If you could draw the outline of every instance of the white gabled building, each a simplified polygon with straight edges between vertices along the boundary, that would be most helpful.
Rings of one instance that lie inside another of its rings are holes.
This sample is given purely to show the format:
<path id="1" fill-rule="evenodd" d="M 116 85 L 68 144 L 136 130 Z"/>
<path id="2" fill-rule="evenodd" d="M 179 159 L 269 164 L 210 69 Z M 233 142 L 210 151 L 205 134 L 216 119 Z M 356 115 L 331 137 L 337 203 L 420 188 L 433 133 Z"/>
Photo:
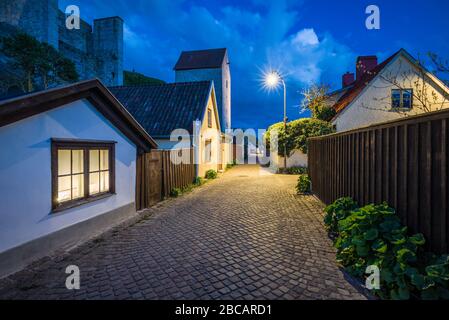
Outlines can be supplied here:
<path id="1" fill-rule="evenodd" d="M 0 154 L 0 277 L 16 271 L 27 264 L 56 250 L 79 243 L 135 214 L 136 166 L 137 155 L 157 147 L 156 143 L 109 91 L 96 79 L 54 89 L 30 94 L 0 102 L 0 143 L 2 147 Z"/>
<path id="2" fill-rule="evenodd" d="M 331 122 L 336 126 L 336 130 L 339 132 L 366 126 L 377 123 L 393 120 L 401 117 L 434 111 L 449 107 L 449 89 L 442 81 L 426 70 L 408 53 L 403 48 L 378 65 L 377 56 L 358 57 L 356 66 L 357 74 L 354 80 L 354 74 L 348 73 L 343 76 L 343 88 L 329 95 L 328 104 L 334 107 L 337 113 Z"/>

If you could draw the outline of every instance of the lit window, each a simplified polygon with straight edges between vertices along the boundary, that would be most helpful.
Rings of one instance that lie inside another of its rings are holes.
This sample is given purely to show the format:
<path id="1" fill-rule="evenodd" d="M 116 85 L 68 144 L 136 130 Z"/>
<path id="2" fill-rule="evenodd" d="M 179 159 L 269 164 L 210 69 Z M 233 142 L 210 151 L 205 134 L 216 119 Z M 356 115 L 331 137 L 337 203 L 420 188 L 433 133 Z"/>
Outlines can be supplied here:
<path id="1" fill-rule="evenodd" d="M 411 89 L 393 89 L 392 92 L 392 107 L 393 109 L 402 108 L 407 109 L 411 109 L 413 105 L 413 90 Z"/>
<path id="2" fill-rule="evenodd" d="M 206 140 L 205 145 L 205 162 L 208 163 L 212 161 L 212 141 L 210 140 Z"/>
<path id="3" fill-rule="evenodd" d="M 56 210 L 62 209 L 87 202 L 106 194 L 114 192 L 114 161 L 113 163 L 114 146 L 114 142 L 96 142 L 52 139 L 52 161 L 53 183 L 53 209 Z"/>

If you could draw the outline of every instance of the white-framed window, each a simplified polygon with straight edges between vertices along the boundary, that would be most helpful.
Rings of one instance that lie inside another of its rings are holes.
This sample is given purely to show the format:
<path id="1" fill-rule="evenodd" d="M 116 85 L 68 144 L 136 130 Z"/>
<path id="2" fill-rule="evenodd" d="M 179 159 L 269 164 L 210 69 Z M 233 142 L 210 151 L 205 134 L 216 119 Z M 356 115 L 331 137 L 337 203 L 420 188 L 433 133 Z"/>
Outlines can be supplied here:
<path id="1" fill-rule="evenodd" d="M 411 109 L 413 105 L 413 89 L 392 89 L 391 94 L 392 105 L 392 109 Z"/>

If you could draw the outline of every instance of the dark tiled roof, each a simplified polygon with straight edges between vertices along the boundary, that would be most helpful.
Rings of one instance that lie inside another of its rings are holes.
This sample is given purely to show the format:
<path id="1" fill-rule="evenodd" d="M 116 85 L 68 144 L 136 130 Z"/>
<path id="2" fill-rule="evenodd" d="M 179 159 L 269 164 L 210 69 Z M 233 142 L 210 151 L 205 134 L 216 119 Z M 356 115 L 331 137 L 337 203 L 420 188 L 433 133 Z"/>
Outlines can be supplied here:
<path id="1" fill-rule="evenodd" d="M 398 55 L 403 49 L 401 49 L 377 66 L 372 70 L 366 73 L 362 76 L 360 80 L 354 82 L 348 90 L 341 96 L 339 100 L 335 103 L 334 108 L 337 113 L 339 113 L 349 105 L 378 74 Z"/>
<path id="2" fill-rule="evenodd" d="M 202 69 L 221 68 L 226 54 L 226 48 L 222 48 L 218 49 L 213 49 L 193 51 L 183 51 L 180 56 L 173 70 L 179 70 Z"/>
<path id="3" fill-rule="evenodd" d="M 202 120 L 205 112 L 212 84 L 212 81 L 201 81 L 199 82 L 175 83 L 159 85 L 111 87 L 110 90 L 152 137 L 166 137 L 170 135 L 173 130 L 180 128 L 185 129 L 192 133 L 193 121 L 197 120 Z"/>

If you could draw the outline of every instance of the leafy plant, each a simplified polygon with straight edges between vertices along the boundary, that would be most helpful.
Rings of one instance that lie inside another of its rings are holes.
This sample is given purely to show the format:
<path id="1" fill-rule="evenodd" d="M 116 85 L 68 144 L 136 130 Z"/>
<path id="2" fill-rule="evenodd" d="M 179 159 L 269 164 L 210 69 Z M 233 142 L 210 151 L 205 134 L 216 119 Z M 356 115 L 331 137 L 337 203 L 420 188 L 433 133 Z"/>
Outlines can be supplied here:
<path id="1" fill-rule="evenodd" d="M 216 179 L 218 174 L 216 170 L 211 169 L 207 171 L 205 175 L 205 178 L 209 180 Z"/>
<path id="2" fill-rule="evenodd" d="M 204 179 L 201 177 L 195 177 L 193 183 L 194 186 L 200 186 L 204 184 Z"/>
<path id="3" fill-rule="evenodd" d="M 301 174 L 298 178 L 298 180 L 296 188 L 298 194 L 303 194 L 310 193 L 311 191 L 311 182 L 310 177 L 306 174 Z"/>
<path id="4" fill-rule="evenodd" d="M 325 210 L 326 214 L 324 220 L 325 224 L 330 232 L 334 233 L 338 233 L 338 221 L 342 220 L 349 216 L 353 210 L 359 206 L 357 204 L 352 198 L 346 197 L 345 198 L 341 198 L 337 200 L 332 204 L 326 207 Z"/>
<path id="5" fill-rule="evenodd" d="M 272 132 L 277 130 L 278 134 L 278 154 L 284 157 L 284 144 L 286 147 L 288 157 L 292 151 L 298 149 L 307 154 L 307 139 L 311 137 L 319 136 L 333 133 L 335 131 L 333 127 L 330 123 L 318 119 L 308 118 L 304 118 L 292 121 L 287 124 L 287 132 L 286 134 L 283 122 L 274 124 L 269 127 L 265 135 L 266 144 L 269 145 Z"/>
<path id="6" fill-rule="evenodd" d="M 279 168 L 278 171 L 279 174 L 286 174 L 295 175 L 306 174 L 307 172 L 307 167 L 291 167 L 286 169 L 284 168 Z"/>
<path id="7" fill-rule="evenodd" d="M 428 259 L 429 253 L 425 253 L 423 249 L 425 242 L 423 234 L 408 235 L 407 228 L 403 226 L 395 211 L 385 203 L 378 205 L 372 204 L 359 208 L 351 198 L 340 198 L 325 209 L 326 213 L 324 220 L 329 230 L 338 234 L 334 244 L 337 249 L 337 261 L 347 268 L 349 273 L 359 278 L 363 278 L 366 268 L 371 265 L 376 265 L 380 270 L 380 289 L 372 292 L 384 299 L 406 299 L 419 297 L 426 299 L 449 298 L 449 260 L 447 255 Z"/>
<path id="8" fill-rule="evenodd" d="M 179 188 L 173 188 L 170 192 L 170 196 L 175 198 L 180 196 L 181 194 L 182 196 L 182 190 Z"/>

